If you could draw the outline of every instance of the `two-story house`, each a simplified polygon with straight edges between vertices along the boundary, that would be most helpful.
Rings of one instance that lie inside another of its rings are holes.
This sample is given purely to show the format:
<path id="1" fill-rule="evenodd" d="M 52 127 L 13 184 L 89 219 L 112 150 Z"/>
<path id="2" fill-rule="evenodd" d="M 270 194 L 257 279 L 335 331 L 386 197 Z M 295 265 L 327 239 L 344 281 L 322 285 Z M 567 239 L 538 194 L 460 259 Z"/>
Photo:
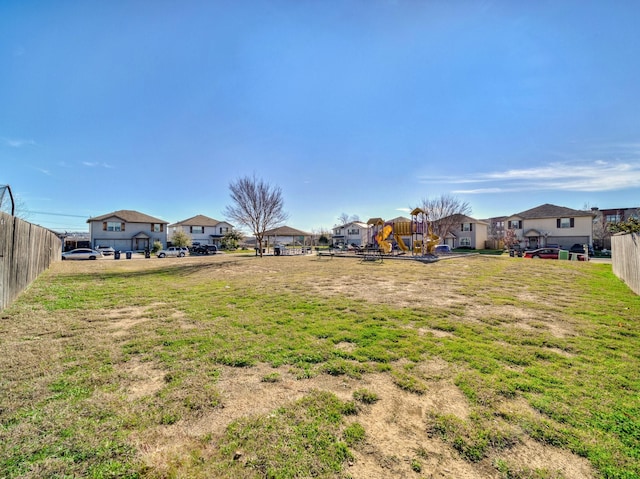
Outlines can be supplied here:
<path id="1" fill-rule="evenodd" d="M 575 210 L 570 208 L 549 204 L 545 204 L 507 217 L 506 228 L 514 231 L 521 245 L 528 248 L 537 248 L 557 244 L 564 248 L 569 248 L 574 244 L 592 244 L 593 238 L 593 221 L 594 215 L 592 211 Z"/>
<path id="2" fill-rule="evenodd" d="M 92 247 L 105 246 L 113 247 L 116 251 L 123 250 L 143 251 L 151 248 L 154 242 L 158 241 L 165 247 L 167 240 L 167 227 L 168 222 L 133 210 L 121 210 L 88 219 L 90 240 Z"/>
<path id="3" fill-rule="evenodd" d="M 488 231 L 489 223 L 485 221 L 476 219 L 465 215 L 458 214 L 438 221 L 447 223 L 447 232 L 442 240 L 443 244 L 447 244 L 452 248 L 484 249 L 488 236 Z"/>
<path id="4" fill-rule="evenodd" d="M 363 246 L 367 244 L 370 226 L 366 223 L 358 221 L 354 221 L 343 225 L 337 226 L 332 229 L 332 242 L 334 246 L 347 246 L 353 244 L 357 246 Z"/>
<path id="5" fill-rule="evenodd" d="M 169 225 L 168 241 L 171 242 L 173 235 L 178 231 L 182 231 L 191 237 L 192 241 L 197 243 L 215 245 L 220 248 L 222 240 L 226 234 L 233 231 L 233 227 L 229 222 L 221 221 L 202 215 L 196 215 L 196 216 L 183 220 L 173 224 Z"/>

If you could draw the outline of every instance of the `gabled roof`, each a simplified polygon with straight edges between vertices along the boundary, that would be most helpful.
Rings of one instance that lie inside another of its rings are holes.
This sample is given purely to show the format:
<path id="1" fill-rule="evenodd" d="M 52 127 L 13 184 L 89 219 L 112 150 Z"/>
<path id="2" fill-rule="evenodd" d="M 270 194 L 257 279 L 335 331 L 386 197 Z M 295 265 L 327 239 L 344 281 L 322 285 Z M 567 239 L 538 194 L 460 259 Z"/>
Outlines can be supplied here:
<path id="1" fill-rule="evenodd" d="M 342 225 L 336 226 L 331 229 L 343 228 L 347 227 L 351 225 L 356 225 L 359 227 L 367 229 L 370 225 L 361 221 L 352 221 Z"/>
<path id="2" fill-rule="evenodd" d="M 459 221 L 463 223 L 467 223 L 484 224 L 488 225 L 489 223 L 485 220 L 479 220 L 469 216 L 465 215 L 459 215 Z"/>
<path id="3" fill-rule="evenodd" d="M 222 222 L 204 215 L 196 215 L 196 216 L 180 221 L 170 225 L 170 227 L 177 226 L 215 226 Z"/>
<path id="4" fill-rule="evenodd" d="M 304 232 L 293 228 L 288 226 L 284 226 L 276 228 L 271 230 L 265 231 L 264 236 L 311 236 L 311 233 Z"/>
<path id="5" fill-rule="evenodd" d="M 484 224 L 488 225 L 487 220 L 479 220 L 466 215 L 460 214 L 452 214 L 454 215 L 447 216 L 439 220 L 435 220 L 434 223 L 447 223 L 451 221 L 453 223 L 465 223 Z"/>
<path id="6" fill-rule="evenodd" d="M 549 204 L 544 204 L 537 207 L 512 215 L 512 217 L 519 217 L 523 219 L 552 218 L 554 218 L 584 216 L 593 216 L 592 211 L 575 210 L 570 208 Z"/>
<path id="7" fill-rule="evenodd" d="M 133 210 L 119 210 L 117 211 L 88 219 L 87 223 L 106 220 L 110 218 L 117 218 L 127 223 L 144 223 L 165 224 L 169 223 L 165 221 Z"/>
<path id="8" fill-rule="evenodd" d="M 411 219 L 401 216 L 400 216 L 393 219 L 386 221 L 386 223 L 402 223 L 411 222 Z"/>

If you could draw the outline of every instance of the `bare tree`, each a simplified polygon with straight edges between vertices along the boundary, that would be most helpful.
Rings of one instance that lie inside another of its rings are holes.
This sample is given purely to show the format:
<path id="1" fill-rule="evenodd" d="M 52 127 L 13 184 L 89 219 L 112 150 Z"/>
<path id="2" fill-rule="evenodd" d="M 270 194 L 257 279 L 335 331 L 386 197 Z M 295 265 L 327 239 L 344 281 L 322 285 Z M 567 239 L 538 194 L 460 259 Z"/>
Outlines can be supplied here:
<path id="1" fill-rule="evenodd" d="M 464 202 L 453 196 L 444 194 L 440 196 L 432 199 L 428 198 L 423 199 L 420 208 L 424 211 L 425 217 L 431 227 L 433 233 L 444 239 L 447 233 L 453 229 L 460 221 L 461 217 L 470 215 L 472 210 L 468 202 Z"/>
<path id="2" fill-rule="evenodd" d="M 229 218 L 240 224 L 244 225 L 252 231 L 255 237 L 260 256 L 262 256 L 262 246 L 265 232 L 269 229 L 276 227 L 285 221 L 288 217 L 283 208 L 284 204 L 281 189 L 258 179 L 254 175 L 250 177 L 243 177 L 229 184 L 230 194 L 234 204 L 225 207 L 225 215 Z"/>
<path id="3" fill-rule="evenodd" d="M 352 222 L 360 221 L 360 219 L 358 215 L 350 215 L 344 212 L 337 218 L 339 223 L 337 226 L 342 226 Z"/>
<path id="4" fill-rule="evenodd" d="M 0 210 L 27 221 L 31 215 L 24 201 L 18 197 L 13 196 L 10 185 L 0 185 Z"/>

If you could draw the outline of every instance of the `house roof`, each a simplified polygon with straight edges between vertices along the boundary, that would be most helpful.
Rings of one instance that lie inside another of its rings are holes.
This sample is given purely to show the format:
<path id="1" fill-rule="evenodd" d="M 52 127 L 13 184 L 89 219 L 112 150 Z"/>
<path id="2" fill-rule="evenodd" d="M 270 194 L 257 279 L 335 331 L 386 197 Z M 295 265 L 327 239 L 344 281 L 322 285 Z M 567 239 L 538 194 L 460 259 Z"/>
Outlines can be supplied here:
<path id="1" fill-rule="evenodd" d="M 369 226 L 368 224 L 361 221 L 352 221 L 342 225 L 336 226 L 333 229 L 345 228 L 351 225 L 356 225 L 362 228 L 368 228 Z"/>
<path id="2" fill-rule="evenodd" d="M 512 217 L 519 217 L 523 219 L 552 218 L 584 216 L 593 216 L 593 212 L 589 211 L 577 210 L 561 206 L 549 204 L 544 204 L 537 207 L 512 215 Z"/>
<path id="3" fill-rule="evenodd" d="M 265 231 L 264 235 L 267 236 L 311 236 L 311 233 L 309 233 L 299 230 L 293 228 L 288 226 L 284 226 L 276 228 L 271 230 Z"/>
<path id="4" fill-rule="evenodd" d="M 442 218 L 439 220 L 435 220 L 434 223 L 439 223 L 441 222 L 445 224 L 451 221 L 457 223 L 463 223 L 488 224 L 486 220 L 479 220 L 466 215 L 460 214 L 455 214 Z"/>
<path id="5" fill-rule="evenodd" d="M 133 210 L 118 210 L 118 211 L 87 219 L 87 223 L 98 221 L 103 221 L 115 217 L 122 220 L 127 223 L 144 223 L 165 224 L 169 223 L 165 221 Z"/>
<path id="6" fill-rule="evenodd" d="M 490 224 L 485 220 L 479 220 L 466 215 L 459 215 L 459 220 L 464 223 L 487 224 L 486 225 Z"/>
<path id="7" fill-rule="evenodd" d="M 408 218 L 400 216 L 393 219 L 387 221 L 386 223 L 396 223 L 411 222 L 412 220 Z"/>
<path id="8" fill-rule="evenodd" d="M 215 226 L 222 222 L 204 215 L 197 215 L 192 217 L 175 223 L 170 225 L 171 226 Z"/>

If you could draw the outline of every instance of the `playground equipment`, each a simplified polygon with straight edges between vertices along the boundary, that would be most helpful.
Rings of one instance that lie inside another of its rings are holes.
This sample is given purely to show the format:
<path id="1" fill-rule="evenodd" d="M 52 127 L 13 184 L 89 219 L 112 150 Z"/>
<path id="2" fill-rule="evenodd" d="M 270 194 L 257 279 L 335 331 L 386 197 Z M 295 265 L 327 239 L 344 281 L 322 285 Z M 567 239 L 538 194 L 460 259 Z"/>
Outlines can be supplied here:
<path id="1" fill-rule="evenodd" d="M 383 253 L 388 254 L 392 251 L 392 243 L 386 240 L 393 231 L 393 227 L 390 225 L 385 225 L 378 233 L 375 238 L 379 248 Z"/>
<path id="2" fill-rule="evenodd" d="M 415 208 L 411 213 L 412 218 L 412 222 L 415 226 L 414 230 L 413 253 L 422 255 L 427 254 L 432 254 L 435 247 L 439 243 L 440 237 L 434 234 L 432 229 L 426 217 L 425 211 L 419 208 Z"/>
<path id="3" fill-rule="evenodd" d="M 417 208 L 412 211 L 412 221 L 399 221 L 387 223 L 380 218 L 373 218 L 369 220 L 367 224 L 372 226 L 372 240 L 383 254 L 391 254 L 393 247 L 392 242 L 388 239 L 393 234 L 393 238 L 399 249 L 406 253 L 410 252 L 414 255 L 418 255 L 422 256 L 428 253 L 432 253 L 434 248 L 439 242 L 439 236 L 435 235 L 432 231 L 426 220 L 423 210 Z M 410 246 L 407 245 L 403 237 L 410 237 L 411 241 Z"/>

